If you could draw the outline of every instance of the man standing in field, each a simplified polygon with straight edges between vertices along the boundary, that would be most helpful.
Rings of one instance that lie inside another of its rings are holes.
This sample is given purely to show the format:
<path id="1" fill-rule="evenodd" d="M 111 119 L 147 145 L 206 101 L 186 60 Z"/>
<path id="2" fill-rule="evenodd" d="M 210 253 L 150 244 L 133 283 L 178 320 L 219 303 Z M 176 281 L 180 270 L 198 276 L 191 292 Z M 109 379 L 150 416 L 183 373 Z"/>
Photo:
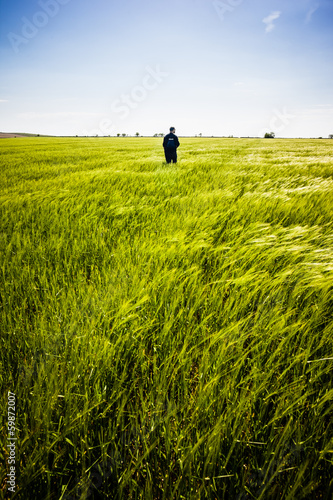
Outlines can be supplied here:
<path id="1" fill-rule="evenodd" d="M 170 133 L 165 136 L 163 141 L 163 145 L 165 154 L 166 162 L 170 164 L 172 160 L 174 162 L 172 163 L 177 163 L 177 148 L 178 148 L 180 144 L 178 138 L 175 134 L 175 129 L 174 127 L 170 127 Z"/>

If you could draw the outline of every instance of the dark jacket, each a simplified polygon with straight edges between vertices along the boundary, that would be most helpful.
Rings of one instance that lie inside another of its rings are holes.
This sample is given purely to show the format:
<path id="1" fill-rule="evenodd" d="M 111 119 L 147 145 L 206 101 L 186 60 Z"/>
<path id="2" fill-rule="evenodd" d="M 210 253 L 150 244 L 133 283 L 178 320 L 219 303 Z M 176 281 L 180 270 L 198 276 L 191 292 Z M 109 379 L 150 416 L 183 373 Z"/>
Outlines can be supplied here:
<path id="1" fill-rule="evenodd" d="M 172 149 L 176 149 L 178 148 L 180 144 L 178 138 L 175 134 L 171 133 L 169 133 L 164 137 L 163 144 L 164 149 L 168 148 Z"/>

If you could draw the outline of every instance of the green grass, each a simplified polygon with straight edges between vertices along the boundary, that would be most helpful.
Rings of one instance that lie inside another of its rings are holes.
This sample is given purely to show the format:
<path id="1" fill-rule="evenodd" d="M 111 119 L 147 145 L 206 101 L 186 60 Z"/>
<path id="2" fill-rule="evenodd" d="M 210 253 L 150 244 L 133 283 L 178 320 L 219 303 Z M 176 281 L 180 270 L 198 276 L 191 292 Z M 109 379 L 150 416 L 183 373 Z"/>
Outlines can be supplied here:
<path id="1" fill-rule="evenodd" d="M 1 141 L 1 356 L 1 433 L 4 444 L 7 437 L 7 391 L 17 394 L 17 492 L 10 498 L 33 499 L 140 499 L 144 500 L 199 499 L 330 499 L 332 494 L 332 422 L 333 204 L 332 140 L 182 139 L 177 166 L 163 164 L 161 139 L 62 139 L 32 138 Z M 1 485 L 6 499 L 7 453 L 2 449 Z"/>

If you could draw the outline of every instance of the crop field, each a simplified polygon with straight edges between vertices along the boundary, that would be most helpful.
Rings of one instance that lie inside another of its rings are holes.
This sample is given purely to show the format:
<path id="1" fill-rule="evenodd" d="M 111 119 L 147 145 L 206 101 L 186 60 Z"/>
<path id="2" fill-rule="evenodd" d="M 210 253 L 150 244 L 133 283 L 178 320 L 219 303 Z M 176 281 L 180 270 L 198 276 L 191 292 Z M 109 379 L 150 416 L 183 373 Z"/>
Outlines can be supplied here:
<path id="1" fill-rule="evenodd" d="M 1 494 L 6 498 L 29 500 L 76 500 L 93 499 L 132 500 L 211 500 L 331 499 L 333 492 L 332 444 L 333 290 L 333 140 L 181 138 L 177 165 L 165 165 L 161 138 L 133 138 L 30 138 L 2 139 L 0 143 L 1 184 L 1 282 L 0 286 L 1 350 Z M 15 435 L 15 492 L 8 492 L 10 448 L 6 445 L 8 438 Z M 8 392 L 15 403 L 15 417 L 8 418 Z"/>

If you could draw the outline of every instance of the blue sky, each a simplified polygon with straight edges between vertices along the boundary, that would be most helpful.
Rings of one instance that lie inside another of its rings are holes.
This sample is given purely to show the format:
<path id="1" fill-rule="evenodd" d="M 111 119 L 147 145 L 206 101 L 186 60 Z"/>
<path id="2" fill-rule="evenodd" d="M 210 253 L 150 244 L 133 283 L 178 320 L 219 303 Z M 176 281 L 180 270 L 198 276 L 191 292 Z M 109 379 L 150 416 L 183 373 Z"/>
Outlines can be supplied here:
<path id="1" fill-rule="evenodd" d="M 58 135 L 113 135 L 120 133 L 149 135 L 165 132 L 174 124 L 179 135 L 213 135 L 258 136 L 273 130 L 277 137 L 326 137 L 333 132 L 333 0 L 147 0 L 0 0 L 0 132 L 25 132 Z"/>

